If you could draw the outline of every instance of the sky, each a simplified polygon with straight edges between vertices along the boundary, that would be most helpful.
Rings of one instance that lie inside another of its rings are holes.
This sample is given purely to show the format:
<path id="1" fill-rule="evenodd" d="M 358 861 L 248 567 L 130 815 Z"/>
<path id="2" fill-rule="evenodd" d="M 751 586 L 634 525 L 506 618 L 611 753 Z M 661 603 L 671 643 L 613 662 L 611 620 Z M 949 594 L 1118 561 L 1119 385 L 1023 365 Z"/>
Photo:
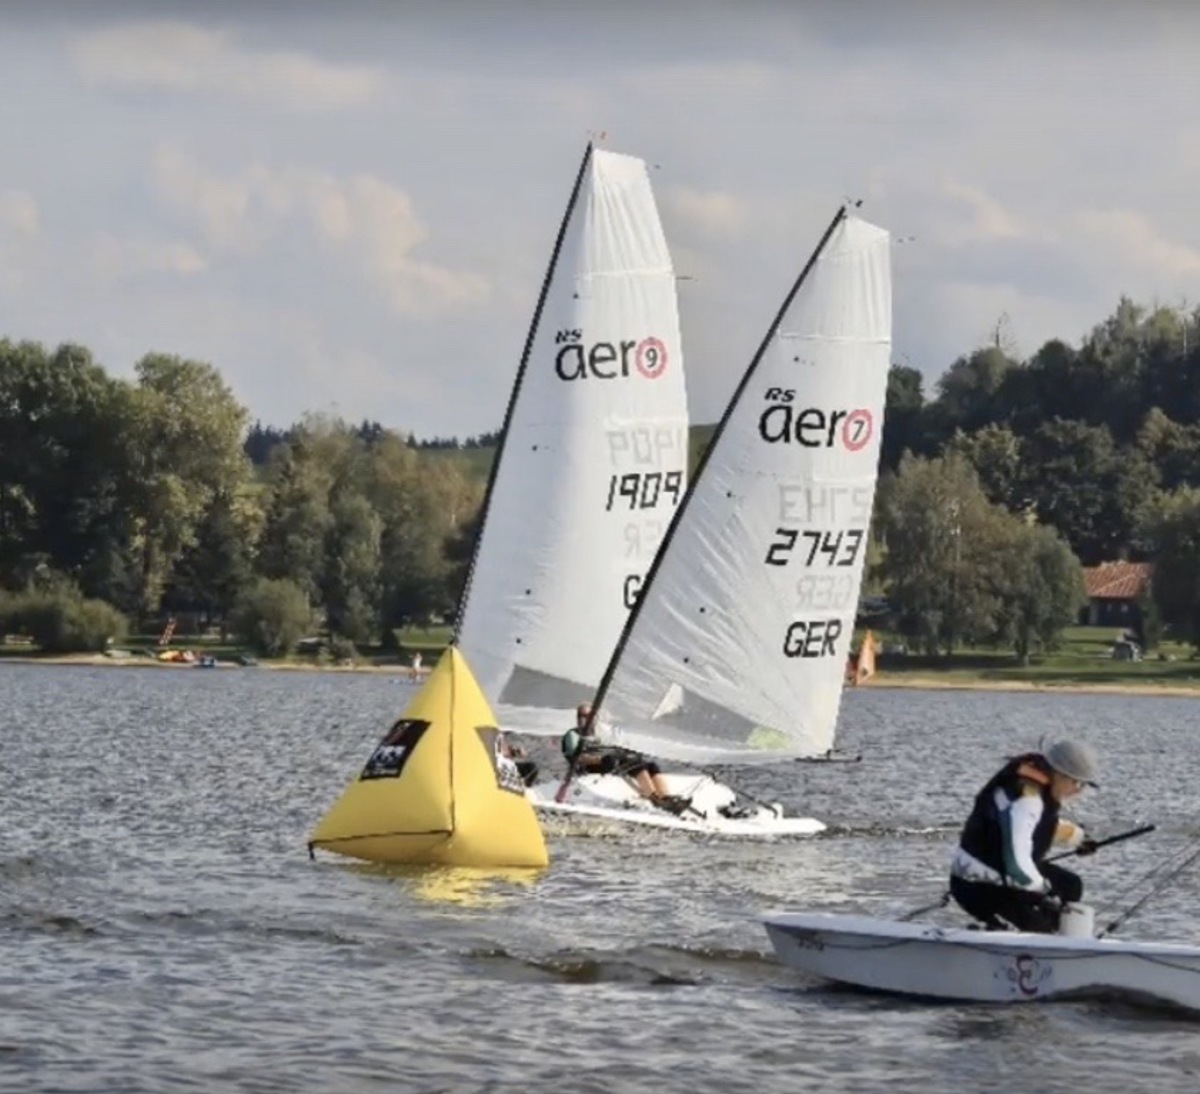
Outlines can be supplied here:
<path id="1" fill-rule="evenodd" d="M 1149 0 L 1045 0 L 972 5 L 945 0 L 606 0 L 601 5 L 541 0 L 340 0 L 336 3 L 48 2 L 0 8 L 0 133 L 0 337 L 85 344 L 112 375 L 129 376 L 142 355 L 159 351 L 210 362 L 262 424 L 287 427 L 308 412 L 376 422 L 420 437 L 473 435 L 499 426 L 559 222 L 586 142 L 646 158 L 676 267 L 692 420 L 715 421 L 822 228 L 845 199 L 893 233 L 894 361 L 922 370 L 928 394 L 954 359 L 999 335 L 1022 358 L 1053 337 L 1075 343 L 1111 313 L 1123 293 L 1144 304 L 1195 307 L 1200 289 L 1200 5 Z"/>

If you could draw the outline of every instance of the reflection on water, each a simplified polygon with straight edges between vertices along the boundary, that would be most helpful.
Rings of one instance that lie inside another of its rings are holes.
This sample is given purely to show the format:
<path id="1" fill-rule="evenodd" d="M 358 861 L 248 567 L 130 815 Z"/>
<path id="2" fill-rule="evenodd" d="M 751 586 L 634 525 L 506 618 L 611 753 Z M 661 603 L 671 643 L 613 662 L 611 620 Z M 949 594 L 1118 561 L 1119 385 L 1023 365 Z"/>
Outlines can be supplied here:
<path id="1" fill-rule="evenodd" d="M 465 907 L 499 907 L 528 896 L 528 892 L 547 871 L 534 868 L 395 865 L 372 863 L 347 863 L 344 868 L 382 879 L 393 879 L 402 883 L 406 891 L 425 902 Z"/>
<path id="2" fill-rule="evenodd" d="M 1023 1009 L 921 1004 L 846 991 L 793 974 L 776 963 L 756 915 L 788 906 L 897 915 L 938 899 L 956 832 L 980 783 L 1005 756 L 1066 732 L 1088 737 L 1101 752 L 1105 789 L 1082 800 L 1076 814 L 1098 837 L 1154 820 L 1155 834 L 1106 849 L 1080 865 L 1096 904 L 1196 835 L 1194 776 L 1187 761 L 1198 705 L 1183 699 L 858 690 L 846 696 L 838 745 L 865 755 L 858 764 L 788 764 L 736 772 L 747 790 L 829 823 L 819 838 L 745 844 L 645 830 L 548 825 L 552 865 L 545 872 L 381 867 L 305 851 L 310 830 L 402 707 L 409 687 L 379 676 L 21 667 L 0 665 L 0 782 L 0 1090 L 125 1091 L 529 1090 L 534 1091 L 975 1091 L 1010 1085 L 1015 1060 L 1035 1061 L 1038 1091 L 1194 1090 L 1199 1069 L 1194 1020 L 1115 1004 L 1072 1003 Z M 1187 874 L 1121 930 L 1128 936 L 1197 941 L 1197 876 Z M 535 759 L 555 771 L 554 742 L 535 742 Z"/>

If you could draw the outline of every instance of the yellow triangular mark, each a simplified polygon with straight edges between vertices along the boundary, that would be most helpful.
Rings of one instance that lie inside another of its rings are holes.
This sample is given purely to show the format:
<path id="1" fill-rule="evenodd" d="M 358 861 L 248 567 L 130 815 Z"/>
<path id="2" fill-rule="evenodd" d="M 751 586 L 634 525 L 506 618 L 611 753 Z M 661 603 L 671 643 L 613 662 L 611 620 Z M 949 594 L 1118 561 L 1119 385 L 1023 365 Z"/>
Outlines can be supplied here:
<path id="1" fill-rule="evenodd" d="M 401 717 L 368 758 L 367 763 L 317 826 L 311 844 L 368 861 L 483 867 L 548 865 L 548 855 L 538 820 L 519 783 L 509 778 L 496 753 L 496 719 L 462 654 L 451 646 Z"/>

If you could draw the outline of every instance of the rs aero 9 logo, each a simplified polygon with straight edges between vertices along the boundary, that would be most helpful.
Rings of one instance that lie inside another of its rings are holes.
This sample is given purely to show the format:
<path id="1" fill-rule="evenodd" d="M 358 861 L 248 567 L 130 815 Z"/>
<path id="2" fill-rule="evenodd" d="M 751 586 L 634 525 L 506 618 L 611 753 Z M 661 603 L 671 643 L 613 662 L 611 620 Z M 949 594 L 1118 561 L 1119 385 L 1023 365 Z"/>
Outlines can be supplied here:
<path id="1" fill-rule="evenodd" d="M 599 341 L 585 346 L 582 331 L 577 329 L 559 330 L 556 336 L 555 372 L 561 380 L 570 381 L 592 378 L 608 380 L 638 375 L 648 379 L 657 379 L 665 372 L 669 359 L 667 348 L 661 339 L 651 336 L 639 340 Z"/>
<path id="2" fill-rule="evenodd" d="M 770 404 L 761 413 L 758 427 L 760 438 L 769 443 L 794 443 L 807 448 L 826 448 L 841 447 L 850 452 L 856 452 L 867 446 L 875 431 L 874 415 L 866 408 L 824 410 L 825 408 L 793 406 L 794 389 L 769 388 L 765 397 Z"/>

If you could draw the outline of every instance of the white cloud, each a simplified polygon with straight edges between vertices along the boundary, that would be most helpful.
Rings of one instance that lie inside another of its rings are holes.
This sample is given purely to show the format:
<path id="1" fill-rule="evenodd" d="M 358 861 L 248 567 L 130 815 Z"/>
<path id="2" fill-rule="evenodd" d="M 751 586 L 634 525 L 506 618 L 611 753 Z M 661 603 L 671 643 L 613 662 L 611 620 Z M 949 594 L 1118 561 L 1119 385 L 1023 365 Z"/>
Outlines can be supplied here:
<path id="1" fill-rule="evenodd" d="M 1100 211 L 1092 210 L 1080 212 L 1073 218 L 1081 234 L 1090 245 L 1090 249 L 1106 251 L 1116 268 L 1127 269 L 1137 267 L 1155 272 L 1163 278 L 1179 278 L 1200 274 L 1200 249 L 1166 238 L 1146 215 L 1131 210 L 1111 209 Z"/>
<path id="2" fill-rule="evenodd" d="M 0 202 L 0 303 L 24 333 L 85 341 L 110 360 L 133 359 L 149 345 L 211 356 L 264 419 L 277 422 L 340 398 L 342 411 L 428 432 L 488 429 L 498 421 L 577 161 L 590 131 L 607 130 L 613 147 L 662 166 L 652 177 L 680 283 L 689 387 L 697 419 L 714 419 L 782 297 L 840 200 L 865 196 L 863 215 L 916 242 L 895 247 L 896 349 L 934 375 L 989 336 L 1003 311 L 1026 354 L 1054 335 L 1073 340 L 1103 319 L 1123 292 L 1139 300 L 1197 298 L 1200 67 L 1194 64 L 1200 7 L 1173 6 L 1171 20 L 1132 2 L 1094 19 L 1082 4 L 998 7 L 989 15 L 937 3 L 914 14 L 887 0 L 837 6 L 696 0 L 704 16 L 680 20 L 672 5 L 632 5 L 621 15 L 520 0 L 504 5 L 399 5 L 353 0 L 335 6 L 221 5 L 175 0 L 173 21 L 131 22 L 147 5 L 94 6 L 85 20 L 39 15 L 0 42 L 0 58 L 30 139 L 9 147 Z"/>
<path id="3" fill-rule="evenodd" d="M 258 164 L 228 177 L 205 171 L 177 149 L 164 148 L 154 156 L 154 179 L 163 203 L 192 220 L 213 249 L 243 254 L 265 250 L 269 243 L 289 238 L 298 224 L 329 253 L 347 258 L 362 271 L 398 313 L 477 302 L 490 296 L 486 278 L 431 262 L 413 253 L 430 239 L 406 191 L 365 172 L 341 178 L 329 173 L 298 168 L 274 169 Z"/>
<path id="4" fill-rule="evenodd" d="M 665 200 L 670 210 L 683 225 L 705 235 L 736 236 L 744 231 L 750 221 L 750 211 L 746 203 L 731 193 L 720 191 L 704 191 L 676 185 L 667 190 Z"/>
<path id="5" fill-rule="evenodd" d="M 248 177 L 228 179 L 201 172 L 197 165 L 176 149 L 162 148 L 155 154 L 152 166 L 153 177 L 160 199 L 170 208 L 187 213 L 199 221 L 200 227 L 209 243 L 224 249 L 254 250 L 261 240 L 254 238 L 251 205 L 254 189 L 251 171 Z"/>
<path id="6" fill-rule="evenodd" d="M 693 110 L 698 99 L 707 100 L 716 87 L 721 91 L 720 101 L 727 101 L 732 110 L 739 98 L 769 95 L 777 85 L 781 73 L 775 65 L 754 61 L 731 61 L 719 58 L 708 62 L 643 63 L 643 67 L 631 71 L 624 78 L 625 87 L 636 95 L 664 100 L 658 104 Z"/>
<path id="7" fill-rule="evenodd" d="M 290 109 L 335 109 L 363 105 L 380 94 L 387 83 L 381 71 L 372 67 L 331 64 L 299 51 L 258 50 L 240 45 L 231 33 L 205 29 L 185 22 L 153 21 L 128 24 L 79 36 L 72 42 L 72 56 L 77 72 L 91 85 L 131 90 L 169 91 L 255 100 Z"/>
<path id="8" fill-rule="evenodd" d="M 40 231 L 40 216 L 37 202 L 28 192 L 17 190 L 0 190 L 0 229 L 7 234 L 28 238 L 37 237 Z"/>
<path id="9" fill-rule="evenodd" d="M 145 235 L 122 237 L 107 232 L 98 234 L 92 241 L 90 260 L 92 272 L 97 277 L 108 280 L 120 280 L 148 274 L 164 274 L 186 276 L 202 273 L 207 267 L 207 262 L 194 246 L 184 241 L 160 239 Z"/>
<path id="10" fill-rule="evenodd" d="M 357 250 L 376 283 L 383 287 L 393 307 L 399 311 L 411 311 L 431 302 L 453 305 L 484 299 L 488 294 L 487 281 L 476 275 L 457 271 L 415 259 L 412 253 L 428 236 L 417 217 L 408 194 L 373 176 L 359 174 L 339 183 L 326 177 L 307 180 L 306 202 L 315 224 L 329 242 Z"/>
<path id="11" fill-rule="evenodd" d="M 38 204 L 32 195 L 22 190 L 0 190 L 0 291 L 6 293 L 17 292 L 29 282 L 31 273 L 39 263 L 41 244 L 41 216 Z"/>
<path id="12" fill-rule="evenodd" d="M 1200 172 L 1200 129 L 1192 129 L 1182 133 L 1177 137 L 1178 155 L 1177 170 L 1184 173 L 1193 173 Z"/>
<path id="13" fill-rule="evenodd" d="M 980 186 L 972 185 L 952 177 L 943 177 L 938 187 L 944 197 L 955 203 L 966 215 L 960 215 L 956 221 L 948 217 L 940 218 L 942 242 L 952 247 L 968 243 L 993 242 L 1026 237 L 1030 232 L 1015 213 L 1007 209 Z"/>

